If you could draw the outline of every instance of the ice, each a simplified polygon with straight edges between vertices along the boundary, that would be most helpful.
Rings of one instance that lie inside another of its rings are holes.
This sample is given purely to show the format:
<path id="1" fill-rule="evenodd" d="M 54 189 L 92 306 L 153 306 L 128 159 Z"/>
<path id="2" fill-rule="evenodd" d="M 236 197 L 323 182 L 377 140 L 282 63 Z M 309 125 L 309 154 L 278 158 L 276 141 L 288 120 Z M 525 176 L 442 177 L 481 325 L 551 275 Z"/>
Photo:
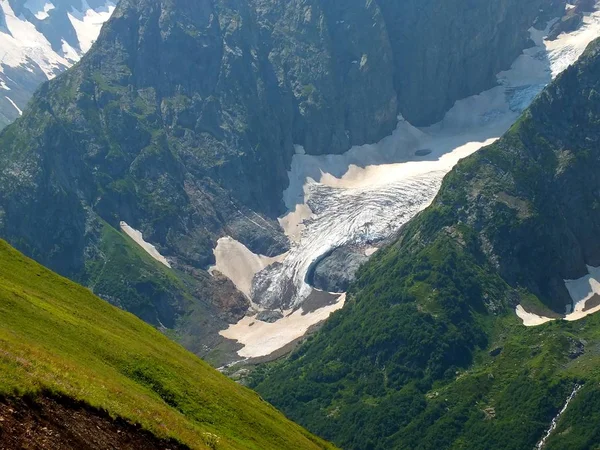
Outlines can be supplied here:
<path id="1" fill-rule="evenodd" d="M 55 5 L 50 2 L 43 0 L 27 0 L 24 5 L 28 9 L 34 14 L 37 19 L 43 20 L 49 17 L 49 11 L 55 9 Z"/>
<path id="2" fill-rule="evenodd" d="M 312 289 L 305 282 L 306 273 L 312 263 L 333 248 L 347 244 L 370 244 L 385 239 L 431 202 L 438 190 L 445 174 L 462 158 L 493 142 L 511 126 L 522 111 L 555 75 L 578 58 L 585 48 L 585 44 L 600 35 L 600 15 L 595 13 L 586 18 L 583 28 L 569 35 L 563 34 L 554 42 L 545 42 L 541 37 L 546 31 L 531 30 L 532 39 L 540 44 L 527 50 L 514 62 L 510 70 L 498 74 L 499 85 L 493 89 L 457 102 L 441 122 L 429 128 L 417 129 L 401 118 L 395 133 L 376 144 L 356 147 L 342 155 L 311 156 L 298 149 L 294 157 L 289 175 L 290 185 L 284 195 L 284 202 L 292 213 L 298 215 L 297 211 L 312 211 L 302 222 L 295 221 L 296 231 L 286 230 L 295 243 L 282 265 L 270 270 L 260 278 L 260 298 L 253 299 L 266 307 L 285 306 L 299 306 Z M 294 292 L 292 298 L 283 297 L 283 292 L 289 293 L 290 282 Z M 430 153 L 421 157 L 415 155 L 416 151 L 425 149 Z"/>
<path id="3" fill-rule="evenodd" d="M 269 266 L 285 258 L 285 254 L 275 258 L 255 254 L 241 243 L 230 237 L 224 237 L 219 240 L 214 251 L 216 262 L 214 266 L 209 269 L 209 272 L 217 271 L 228 277 L 234 284 L 237 288 L 249 298 L 251 298 L 252 281 L 254 276 L 259 272 Z"/>

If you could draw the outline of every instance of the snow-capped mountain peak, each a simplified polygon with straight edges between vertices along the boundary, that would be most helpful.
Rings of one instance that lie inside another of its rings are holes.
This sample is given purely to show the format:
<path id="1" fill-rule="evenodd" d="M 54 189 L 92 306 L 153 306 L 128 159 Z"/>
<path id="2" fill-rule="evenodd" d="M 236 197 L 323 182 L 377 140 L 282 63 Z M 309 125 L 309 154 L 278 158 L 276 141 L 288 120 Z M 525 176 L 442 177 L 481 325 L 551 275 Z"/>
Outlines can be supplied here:
<path id="1" fill-rule="evenodd" d="M 115 4 L 110 0 L 26 0 L 0 0 L 0 128 L 17 118 L 35 90 L 43 82 L 54 77 L 79 60 L 84 53 L 88 51 L 97 37 L 103 24 L 113 12 Z"/>

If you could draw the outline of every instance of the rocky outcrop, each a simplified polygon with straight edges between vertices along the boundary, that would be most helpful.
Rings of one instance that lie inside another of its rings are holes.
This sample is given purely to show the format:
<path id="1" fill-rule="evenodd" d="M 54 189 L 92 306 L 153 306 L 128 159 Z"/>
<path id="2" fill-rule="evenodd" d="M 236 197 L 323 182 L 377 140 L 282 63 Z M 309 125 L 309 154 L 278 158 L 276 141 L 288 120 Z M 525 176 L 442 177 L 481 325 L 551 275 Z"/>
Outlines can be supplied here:
<path id="1" fill-rule="evenodd" d="M 584 14 L 592 12 L 596 9 L 596 2 L 593 0 L 577 0 L 575 1 L 571 1 L 569 6 L 565 15 L 553 25 L 549 33 L 548 38 L 550 40 L 555 40 L 561 33 L 565 32 L 567 33 L 576 29 L 583 23 Z"/>
<path id="2" fill-rule="evenodd" d="M 346 292 L 354 279 L 359 268 L 363 264 L 369 259 L 362 250 L 357 248 L 342 247 L 333 250 L 318 262 L 315 265 L 309 273 L 309 284 L 318 289 L 329 292 Z"/>
<path id="3" fill-rule="evenodd" d="M 548 35 L 548 40 L 553 40 L 557 39 L 559 35 L 563 33 L 567 33 L 575 30 L 580 27 L 583 22 L 583 12 L 578 12 L 576 8 L 572 8 L 557 22 L 553 25 Z"/>

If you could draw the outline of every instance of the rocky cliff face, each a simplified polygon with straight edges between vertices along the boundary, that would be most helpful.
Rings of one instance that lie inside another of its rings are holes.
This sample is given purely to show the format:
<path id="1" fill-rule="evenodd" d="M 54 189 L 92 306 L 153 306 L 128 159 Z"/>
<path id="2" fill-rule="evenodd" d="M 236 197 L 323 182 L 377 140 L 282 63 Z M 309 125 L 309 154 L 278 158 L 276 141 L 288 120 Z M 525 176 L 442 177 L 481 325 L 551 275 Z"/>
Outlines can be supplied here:
<path id="1" fill-rule="evenodd" d="M 288 243 L 275 219 L 284 211 L 281 194 L 287 185 L 287 171 L 296 143 L 313 153 L 342 152 L 352 145 L 378 140 L 394 128 L 397 112 L 434 121 L 454 99 L 492 82 L 493 71 L 524 46 L 527 29 L 540 14 L 562 6 L 551 0 L 534 0 L 525 8 L 520 0 L 506 0 L 474 6 L 459 0 L 426 8 L 416 2 L 394 7 L 391 2 L 240 0 L 122 0 L 91 51 L 75 67 L 40 88 L 21 118 L 0 135 L 0 235 L 43 264 L 91 286 L 96 293 L 156 325 L 181 330 L 181 336 L 212 328 L 197 317 L 217 316 L 224 321 L 237 320 L 247 304 L 230 282 L 208 276 L 205 270 L 213 261 L 212 250 L 218 237 L 229 235 L 257 253 L 272 256 L 286 251 Z M 426 92 L 442 85 L 456 85 L 439 105 L 428 97 L 412 101 L 401 86 L 419 55 L 425 60 L 446 61 L 430 69 L 425 62 L 418 66 L 423 76 L 409 76 L 415 92 Z M 155 262 L 117 231 L 121 220 L 135 228 L 169 260 L 172 270 Z M 399 30 L 391 26 L 390 17 L 434 16 L 433 24 L 449 23 L 451 40 L 442 29 L 411 27 Z M 462 62 L 482 57 L 479 64 L 467 65 L 475 74 L 465 80 Z M 438 46 L 443 49 L 450 39 L 460 51 L 430 53 Z M 467 22 L 475 35 L 458 33 Z M 189 344 L 196 351 L 203 351 L 201 345 Z"/>
<path id="2" fill-rule="evenodd" d="M 436 0 L 399 2 L 391 0 L 361 1 L 305 1 L 282 2 L 271 0 L 255 1 L 260 24 L 273 39 L 270 59 L 278 69 L 280 83 L 288 81 L 298 108 L 295 115 L 295 142 L 304 145 L 309 154 L 339 153 L 352 146 L 376 141 L 393 131 L 398 112 L 415 125 L 429 125 L 439 121 L 456 100 L 485 90 L 494 85 L 497 73 L 507 68 L 528 44 L 529 36 L 528 29 L 535 24 L 543 28 L 547 20 L 561 16 L 565 8 L 565 0 L 539 0 L 528 2 L 505 0 L 475 5 L 465 0 L 455 0 L 441 3 Z"/>

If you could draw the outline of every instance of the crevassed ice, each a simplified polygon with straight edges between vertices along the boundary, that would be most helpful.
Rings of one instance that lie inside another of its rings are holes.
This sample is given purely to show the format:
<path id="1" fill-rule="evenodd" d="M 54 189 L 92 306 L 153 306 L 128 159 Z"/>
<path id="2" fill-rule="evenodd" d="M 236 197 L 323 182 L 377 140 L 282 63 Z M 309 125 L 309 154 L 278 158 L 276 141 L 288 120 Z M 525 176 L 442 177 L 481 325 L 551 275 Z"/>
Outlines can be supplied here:
<path id="1" fill-rule="evenodd" d="M 417 129 L 401 119 L 393 135 L 376 144 L 357 147 L 342 155 L 312 156 L 296 152 L 289 175 L 290 185 L 283 197 L 286 205 L 292 212 L 300 206 L 309 207 L 313 214 L 303 222 L 304 228 L 298 241 L 278 271 L 271 274 L 276 285 L 291 277 L 298 293 L 291 304 L 299 304 L 311 289 L 303 282 L 310 263 L 333 248 L 348 243 L 371 243 L 387 237 L 418 212 L 429 204 L 439 189 L 443 176 L 461 159 L 501 136 L 552 78 L 579 57 L 588 43 L 600 34 L 600 12 L 586 18 L 585 25 L 577 32 L 562 35 L 554 42 L 545 42 L 538 36 L 542 33 L 532 29 L 532 37 L 539 44 L 525 51 L 515 62 L 511 69 L 498 75 L 499 86 L 475 96 L 457 102 L 442 122 L 428 128 Z M 255 299 L 258 303 L 277 304 L 276 298 Z M 424 157 L 414 156 L 418 149 L 426 149 L 432 152 Z M 273 295 L 277 297 L 277 289 L 273 288 Z"/>

